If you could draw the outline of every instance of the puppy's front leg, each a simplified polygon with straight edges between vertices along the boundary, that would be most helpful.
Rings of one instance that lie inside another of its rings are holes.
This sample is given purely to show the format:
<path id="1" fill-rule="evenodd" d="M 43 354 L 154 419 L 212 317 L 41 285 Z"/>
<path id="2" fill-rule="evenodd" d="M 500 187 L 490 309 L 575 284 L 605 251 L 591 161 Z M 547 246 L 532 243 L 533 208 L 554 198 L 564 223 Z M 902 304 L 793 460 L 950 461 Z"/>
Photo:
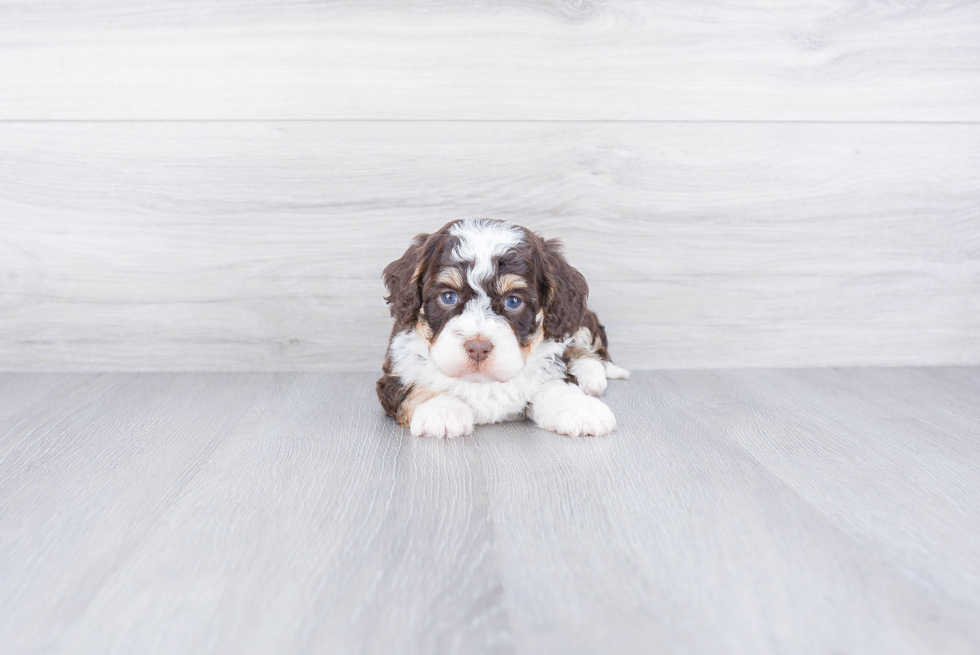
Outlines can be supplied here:
<path id="1" fill-rule="evenodd" d="M 570 384 L 562 380 L 553 380 L 542 385 L 534 394 L 528 415 L 537 425 L 547 430 L 570 436 L 602 436 L 610 434 L 616 428 L 616 420 L 611 410 L 602 401 L 587 395 L 576 385 Z"/>
<path id="2" fill-rule="evenodd" d="M 569 372 L 575 377 L 577 384 L 586 394 L 597 397 L 602 395 L 607 386 L 607 378 L 603 362 L 596 358 L 580 358 L 571 360 L 568 368 Z"/>
<path id="3" fill-rule="evenodd" d="M 416 407 L 412 416 L 410 425 L 411 433 L 415 436 L 426 436 L 448 438 L 469 435 L 474 431 L 474 417 L 471 408 L 461 400 L 453 396 L 445 395 L 438 395 L 421 403 Z"/>

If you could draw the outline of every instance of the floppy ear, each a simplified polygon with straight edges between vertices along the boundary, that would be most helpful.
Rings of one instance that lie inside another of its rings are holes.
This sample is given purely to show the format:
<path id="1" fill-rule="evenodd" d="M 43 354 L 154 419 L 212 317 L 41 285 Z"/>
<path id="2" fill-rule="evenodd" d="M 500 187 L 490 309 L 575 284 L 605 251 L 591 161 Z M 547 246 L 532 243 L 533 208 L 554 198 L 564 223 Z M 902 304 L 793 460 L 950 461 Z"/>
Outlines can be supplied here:
<path id="1" fill-rule="evenodd" d="M 411 245 L 402 256 L 385 267 L 383 274 L 388 295 L 384 298 L 389 305 L 390 312 L 395 321 L 395 332 L 399 331 L 412 324 L 417 320 L 422 301 L 421 287 L 422 257 L 423 246 L 428 238 L 429 234 L 420 234 L 414 238 Z"/>
<path id="2" fill-rule="evenodd" d="M 544 272 L 544 325 L 546 336 L 559 339 L 573 335 L 581 325 L 587 310 L 586 303 L 589 291 L 588 285 L 583 275 L 568 263 L 562 253 L 561 243 L 555 239 L 541 242 L 541 250 Z"/>

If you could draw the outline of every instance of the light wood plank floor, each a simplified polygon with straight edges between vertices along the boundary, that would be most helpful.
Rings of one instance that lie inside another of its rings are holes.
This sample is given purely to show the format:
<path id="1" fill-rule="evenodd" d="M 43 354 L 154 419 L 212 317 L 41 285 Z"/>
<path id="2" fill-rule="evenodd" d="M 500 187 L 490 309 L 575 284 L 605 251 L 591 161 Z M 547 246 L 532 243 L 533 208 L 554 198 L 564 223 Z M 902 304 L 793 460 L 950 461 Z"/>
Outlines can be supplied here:
<path id="1" fill-rule="evenodd" d="M 980 653 L 980 368 L 696 371 L 640 372 L 631 381 L 610 385 L 607 400 L 617 413 L 621 429 L 606 439 L 565 439 L 522 423 L 483 427 L 471 438 L 447 441 L 414 438 L 381 416 L 369 374 L 8 374 L 0 376 L 0 652 L 7 653 L 747 653 Z"/>

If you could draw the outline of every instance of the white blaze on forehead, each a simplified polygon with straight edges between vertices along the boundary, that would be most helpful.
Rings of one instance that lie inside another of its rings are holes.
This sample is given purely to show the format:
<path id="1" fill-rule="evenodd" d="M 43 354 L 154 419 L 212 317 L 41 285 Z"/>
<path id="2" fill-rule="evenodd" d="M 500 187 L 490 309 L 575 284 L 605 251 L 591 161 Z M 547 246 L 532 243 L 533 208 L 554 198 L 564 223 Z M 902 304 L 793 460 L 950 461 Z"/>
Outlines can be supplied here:
<path id="1" fill-rule="evenodd" d="M 468 318 L 472 328 L 473 336 L 481 330 L 484 326 L 485 322 L 492 320 L 496 317 L 491 308 L 489 296 L 482 294 L 466 302 L 462 315 Z"/>
<path id="2" fill-rule="evenodd" d="M 510 223 L 485 219 L 466 219 L 457 223 L 450 228 L 450 234 L 458 238 L 459 242 L 452 252 L 452 256 L 456 261 L 470 263 L 467 273 L 467 282 L 479 295 L 487 295 L 483 285 L 493 274 L 495 259 L 520 243 L 523 237 L 521 231 Z"/>

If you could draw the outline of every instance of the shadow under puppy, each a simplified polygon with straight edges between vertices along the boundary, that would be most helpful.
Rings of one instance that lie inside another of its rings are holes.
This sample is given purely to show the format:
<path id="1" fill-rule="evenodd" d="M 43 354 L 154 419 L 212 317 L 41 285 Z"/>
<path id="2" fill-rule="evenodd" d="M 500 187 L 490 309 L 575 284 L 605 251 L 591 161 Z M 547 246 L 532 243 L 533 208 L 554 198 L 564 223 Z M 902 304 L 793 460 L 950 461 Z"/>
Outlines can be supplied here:
<path id="1" fill-rule="evenodd" d="M 629 372 L 611 363 L 604 328 L 587 306 L 588 286 L 584 277 L 565 261 L 558 240 L 546 240 L 523 227 L 489 219 L 467 219 L 451 222 L 434 234 L 419 234 L 402 257 L 385 267 L 384 278 L 394 325 L 377 392 L 385 412 L 417 436 L 452 437 L 471 434 L 475 425 L 528 417 L 544 429 L 571 436 L 610 434 L 617 425 L 612 411 L 599 399 L 610 378 L 628 378 Z"/>

